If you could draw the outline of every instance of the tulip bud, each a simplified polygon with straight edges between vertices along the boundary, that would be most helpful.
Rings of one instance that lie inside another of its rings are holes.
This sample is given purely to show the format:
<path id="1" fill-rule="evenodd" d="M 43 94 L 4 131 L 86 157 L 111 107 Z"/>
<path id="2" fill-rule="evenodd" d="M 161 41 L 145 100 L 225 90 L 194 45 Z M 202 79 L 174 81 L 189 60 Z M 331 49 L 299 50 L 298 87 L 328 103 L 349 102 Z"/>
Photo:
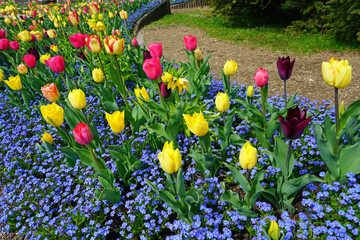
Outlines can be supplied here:
<path id="1" fill-rule="evenodd" d="M 294 58 L 291 62 L 289 56 L 285 57 L 287 58 L 282 57 L 282 58 L 279 57 L 277 62 L 277 66 L 279 75 L 282 80 L 286 80 L 290 78 L 292 73 L 292 71 L 294 64 L 295 60 Z"/>
<path id="2" fill-rule="evenodd" d="M 136 37 L 132 38 L 131 43 L 132 41 L 132 45 L 135 47 L 138 47 L 138 43 L 136 38 L 134 38 Z"/>
<path id="3" fill-rule="evenodd" d="M 127 20 L 128 18 L 128 13 L 126 11 L 122 10 L 121 9 L 120 13 L 119 13 L 122 20 Z"/>
<path id="4" fill-rule="evenodd" d="M 41 140 L 43 142 L 47 142 L 51 144 L 53 144 L 53 139 L 50 133 L 46 132 L 45 132 L 42 137 Z"/>
<path id="5" fill-rule="evenodd" d="M 230 106 L 230 102 L 227 94 L 219 92 L 216 97 L 215 101 L 216 107 L 217 108 L 219 112 L 224 112 L 228 110 Z"/>
<path id="6" fill-rule="evenodd" d="M 248 98 L 252 98 L 254 94 L 254 89 L 252 85 L 250 85 L 247 89 L 247 96 Z"/>
<path id="7" fill-rule="evenodd" d="M 350 84 L 351 80 L 352 70 L 352 66 L 349 66 L 349 64 L 348 60 L 340 60 L 333 58 L 331 58 L 329 62 L 323 62 L 322 65 L 322 73 L 325 83 L 336 88 L 344 88 Z"/>
<path id="8" fill-rule="evenodd" d="M 119 29 L 118 28 L 115 32 L 115 33 L 117 36 L 121 36 L 121 33 Z"/>
<path id="9" fill-rule="evenodd" d="M 41 108 L 40 108 L 43 118 L 50 124 L 55 127 L 58 127 L 62 125 L 64 120 L 64 109 L 60 106 L 53 102 L 53 103 L 50 104 L 45 106 L 41 106 Z"/>
<path id="10" fill-rule="evenodd" d="M 153 43 L 155 44 L 151 44 L 147 47 L 149 51 L 152 58 L 161 58 L 163 54 L 162 49 L 162 44 L 160 43 Z"/>
<path id="11" fill-rule="evenodd" d="M 69 93 L 68 98 L 72 106 L 76 109 L 82 109 L 86 107 L 86 102 L 85 93 L 80 89 L 74 89 Z"/>
<path id="12" fill-rule="evenodd" d="M 205 119 L 201 111 L 200 112 L 199 114 L 195 112 L 193 116 L 187 114 L 183 114 L 183 116 L 188 127 L 190 131 L 194 134 L 199 137 L 206 135 L 209 130 L 208 124 Z"/>
<path id="13" fill-rule="evenodd" d="M 197 45 L 197 38 L 190 35 L 188 35 L 184 37 L 184 41 L 185 47 L 188 51 L 194 51 L 196 49 Z"/>
<path id="14" fill-rule="evenodd" d="M 36 57 L 35 59 L 34 55 L 30 54 L 29 55 L 25 55 L 24 58 L 21 59 L 26 63 L 27 67 L 32 68 L 34 68 L 36 65 Z"/>
<path id="15" fill-rule="evenodd" d="M 149 96 L 145 88 L 143 87 L 140 89 L 136 88 L 135 90 L 134 88 L 134 91 L 138 101 L 139 101 L 141 105 L 142 104 L 144 103 L 140 100 L 139 96 L 140 98 L 140 93 L 142 97 L 145 101 L 149 101 Z"/>
<path id="16" fill-rule="evenodd" d="M 175 151 L 174 149 L 172 140 L 169 144 L 167 140 L 163 147 L 163 151 L 158 154 L 158 158 L 162 168 L 166 173 L 171 174 L 177 172 L 180 168 L 182 164 L 182 162 L 181 155 L 178 147 Z"/>
<path id="17" fill-rule="evenodd" d="M 160 90 L 163 98 L 165 99 L 170 97 L 171 93 L 171 88 L 168 88 L 166 84 L 165 83 L 161 81 L 159 84 Z"/>
<path id="18" fill-rule="evenodd" d="M 244 146 L 241 149 L 239 159 L 240 164 L 243 169 L 248 169 L 246 170 L 252 169 L 254 168 L 257 162 L 257 149 L 253 147 L 250 143 L 251 142 L 246 142 Z"/>
<path id="19" fill-rule="evenodd" d="M 88 125 L 84 123 L 79 123 L 77 125 L 73 131 L 74 137 L 77 142 L 82 145 L 86 145 L 90 144 L 93 139 L 93 135 Z"/>
<path id="20" fill-rule="evenodd" d="M 232 76 L 236 73 L 237 69 L 237 63 L 235 61 L 231 60 L 230 61 L 228 60 L 224 65 L 224 74 L 227 76 Z"/>
<path id="21" fill-rule="evenodd" d="M 93 79 L 96 83 L 100 83 L 104 80 L 104 76 L 102 70 L 98 68 L 94 68 L 96 69 L 93 69 L 92 74 Z"/>
<path id="22" fill-rule="evenodd" d="M 279 116 L 279 120 L 281 125 L 282 130 L 286 138 L 290 139 L 294 139 L 299 138 L 309 123 L 311 119 L 311 116 L 310 118 L 306 118 L 306 111 L 305 109 L 300 112 L 300 110 L 298 106 L 297 105 L 294 109 L 290 108 L 288 110 L 286 118 L 286 122 L 282 116 Z"/>
<path id="23" fill-rule="evenodd" d="M 10 75 L 9 80 L 4 80 L 5 83 L 13 90 L 17 91 L 22 89 L 21 79 L 19 75 L 15 76 L 16 77 L 11 76 Z"/>
<path id="24" fill-rule="evenodd" d="M 47 30 L 46 33 L 48 34 L 49 38 L 53 39 L 57 37 L 57 34 L 55 30 L 51 29 L 52 30 Z"/>
<path id="25" fill-rule="evenodd" d="M 74 26 L 80 25 L 78 24 L 80 23 L 78 15 L 75 13 L 73 13 L 69 15 L 68 18 L 69 22 Z"/>
<path id="26" fill-rule="evenodd" d="M 7 50 L 9 47 L 9 40 L 4 38 L 5 39 L 0 39 L 0 50 Z"/>
<path id="27" fill-rule="evenodd" d="M 146 74 L 147 74 L 148 78 L 152 80 L 156 80 L 160 78 L 162 74 L 162 67 L 159 58 L 152 58 L 144 61 L 143 65 L 143 69 Z"/>
<path id="28" fill-rule="evenodd" d="M 124 120 L 125 118 L 125 111 L 119 112 L 121 111 L 116 111 L 112 114 L 110 114 L 106 112 L 105 111 L 106 115 L 106 119 L 108 122 L 111 128 L 111 129 L 114 133 L 118 133 L 122 132 L 125 128 L 125 124 Z"/>
<path id="29" fill-rule="evenodd" d="M 256 73 L 255 72 L 254 79 L 255 81 L 257 86 L 259 87 L 263 87 L 267 85 L 268 81 L 268 73 L 266 69 L 259 68 Z"/>
<path id="30" fill-rule="evenodd" d="M 204 60 L 203 59 L 203 55 L 201 51 L 199 50 L 201 49 L 196 49 L 195 54 L 195 60 L 200 61 Z"/>
<path id="31" fill-rule="evenodd" d="M 85 43 L 89 50 L 93 53 L 98 53 L 102 51 L 102 45 L 99 37 L 94 35 L 88 35 L 85 39 Z"/>
<path id="32" fill-rule="evenodd" d="M 24 64 L 20 64 L 17 68 L 19 73 L 23 75 L 27 74 L 28 73 L 28 69 L 27 68 Z"/>
<path id="33" fill-rule="evenodd" d="M 41 91 L 46 99 L 51 102 L 53 102 L 57 101 L 59 97 L 59 93 L 57 88 L 55 84 L 56 83 L 50 83 L 52 84 L 48 84 L 42 87 L 41 86 Z"/>
<path id="34" fill-rule="evenodd" d="M 342 114 L 343 115 L 345 111 L 344 101 L 342 101 L 339 108 L 339 113 L 340 117 L 339 115 L 340 118 Z"/>
<path id="35" fill-rule="evenodd" d="M 64 60 L 62 56 L 56 56 L 52 57 L 48 60 L 44 60 L 44 63 L 48 66 L 50 67 L 53 72 L 58 73 L 63 72 L 65 69 L 65 64 Z"/>
<path id="36" fill-rule="evenodd" d="M 279 227 L 276 221 L 272 220 L 270 226 L 268 230 L 268 233 L 272 240 L 279 240 L 280 236 L 280 232 Z"/>

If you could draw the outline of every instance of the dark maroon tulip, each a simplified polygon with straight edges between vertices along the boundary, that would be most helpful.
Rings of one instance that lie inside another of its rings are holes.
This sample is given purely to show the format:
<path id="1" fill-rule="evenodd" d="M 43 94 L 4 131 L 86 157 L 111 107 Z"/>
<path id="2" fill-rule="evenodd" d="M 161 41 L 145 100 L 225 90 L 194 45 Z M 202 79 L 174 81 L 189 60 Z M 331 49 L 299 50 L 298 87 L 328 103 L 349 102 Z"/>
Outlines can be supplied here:
<path id="1" fill-rule="evenodd" d="M 165 83 L 161 81 L 159 84 L 160 90 L 163 98 L 165 98 L 165 99 L 170 97 L 171 93 L 171 88 L 168 88 L 167 85 L 163 84 Z"/>
<path id="2" fill-rule="evenodd" d="M 78 55 L 77 56 L 85 61 L 87 60 L 85 55 L 81 52 L 76 54 Z"/>
<path id="3" fill-rule="evenodd" d="M 47 53 L 50 49 L 51 48 L 47 45 L 46 46 L 45 44 L 44 49 Z"/>
<path id="4" fill-rule="evenodd" d="M 143 51 L 143 56 L 144 60 L 151 59 L 152 58 L 150 52 L 148 51 Z"/>
<path id="5" fill-rule="evenodd" d="M 46 30 L 44 33 L 44 37 L 47 38 L 49 38 L 49 36 Z"/>
<path id="6" fill-rule="evenodd" d="M 285 57 L 280 58 L 279 56 L 277 63 L 277 66 L 279 75 L 282 80 L 286 80 L 290 78 L 291 76 L 293 67 L 295 62 L 295 57 L 290 63 L 290 58 L 288 55 L 285 59 Z"/>
<path id="7" fill-rule="evenodd" d="M 306 119 L 306 111 L 305 109 L 300 112 L 300 110 L 298 106 L 297 105 L 294 109 L 290 108 L 289 107 L 288 112 L 286 118 L 286 122 L 282 116 L 279 116 L 279 118 L 282 130 L 286 138 L 290 139 L 294 139 L 299 138 L 309 123 L 311 119 L 311 117 Z"/>
<path id="8" fill-rule="evenodd" d="M 33 47 L 28 50 L 27 51 L 28 53 L 33 55 L 36 59 L 37 60 L 41 59 L 40 58 L 40 56 L 38 50 L 34 47 Z"/>

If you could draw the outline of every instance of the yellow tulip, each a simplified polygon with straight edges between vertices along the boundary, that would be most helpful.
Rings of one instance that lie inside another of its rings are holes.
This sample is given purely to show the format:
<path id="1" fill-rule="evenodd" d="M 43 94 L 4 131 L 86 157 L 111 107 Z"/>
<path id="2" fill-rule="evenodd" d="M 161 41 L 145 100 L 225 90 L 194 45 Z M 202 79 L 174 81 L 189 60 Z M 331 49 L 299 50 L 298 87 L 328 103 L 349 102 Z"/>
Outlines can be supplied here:
<path id="1" fill-rule="evenodd" d="M 203 55 L 201 51 L 199 50 L 201 49 L 196 49 L 195 52 L 195 60 L 199 61 L 203 60 Z"/>
<path id="2" fill-rule="evenodd" d="M 241 149 L 239 159 L 240 164 L 243 169 L 253 169 L 257 162 L 257 149 L 253 147 L 250 143 L 251 142 L 246 142 L 244 146 Z"/>
<path id="3" fill-rule="evenodd" d="M 19 73 L 23 75 L 27 74 L 28 72 L 28 70 L 25 64 L 20 64 L 17 68 Z"/>
<path id="4" fill-rule="evenodd" d="M 106 52 L 111 55 L 115 55 L 122 54 L 124 50 L 124 39 L 122 38 L 120 39 L 114 36 L 110 36 L 105 38 L 104 43 Z"/>
<path id="5" fill-rule="evenodd" d="M 126 11 L 122 10 L 120 12 L 120 16 L 122 20 L 124 20 L 128 19 L 128 13 Z"/>
<path id="6" fill-rule="evenodd" d="M 201 113 L 194 113 L 194 115 L 192 116 L 187 114 L 183 114 L 183 116 L 188 127 L 190 131 L 194 134 L 199 137 L 206 135 L 209 129 L 208 124 L 205 119 L 201 111 L 199 112 Z"/>
<path id="7" fill-rule="evenodd" d="M 171 74 L 167 72 L 164 72 L 164 74 L 161 78 L 164 83 L 168 83 L 172 82 L 172 78 L 173 78 Z"/>
<path id="8" fill-rule="evenodd" d="M 6 19 L 4 20 L 7 25 L 9 25 L 13 22 L 8 18 L 4 18 Z"/>
<path id="9" fill-rule="evenodd" d="M 11 76 L 10 75 L 9 80 L 4 80 L 5 83 L 13 90 L 21 90 L 22 88 L 21 79 L 19 75 L 15 76 L 16 77 Z"/>
<path id="10" fill-rule="evenodd" d="M 96 83 L 100 83 L 104 80 L 104 76 L 102 70 L 99 68 L 94 68 L 92 72 L 92 75 L 93 79 Z"/>
<path id="11" fill-rule="evenodd" d="M 254 94 L 254 89 L 252 85 L 250 85 L 247 89 L 247 96 L 248 98 L 252 98 Z"/>
<path id="12" fill-rule="evenodd" d="M 40 60 L 44 65 L 46 63 L 43 61 L 48 60 L 49 60 L 51 56 L 49 55 L 51 54 L 43 54 L 45 55 L 41 55 Z"/>
<path id="13" fill-rule="evenodd" d="M 0 82 L 2 82 L 3 81 L 5 77 L 3 73 L 2 69 L 0 69 Z"/>
<path id="14" fill-rule="evenodd" d="M 57 34 L 55 30 L 51 29 L 49 30 L 46 31 L 46 32 L 51 40 L 52 39 L 53 39 L 57 37 Z"/>
<path id="15" fill-rule="evenodd" d="M 18 33 L 18 38 L 24 42 L 28 42 L 32 40 L 32 38 L 30 32 L 26 30 L 22 31 Z"/>
<path id="16" fill-rule="evenodd" d="M 140 98 L 140 93 L 143 99 L 144 98 L 145 101 L 149 101 L 149 96 L 145 88 L 143 87 L 140 89 L 136 88 L 135 90 L 134 88 L 135 94 L 137 98 L 141 105 L 142 104 L 144 103 L 140 100 L 139 96 Z"/>
<path id="17" fill-rule="evenodd" d="M 72 106 L 76 109 L 81 109 L 85 108 L 86 104 L 86 102 L 85 93 L 80 89 L 74 89 L 69 93 L 68 98 Z"/>
<path id="18" fill-rule="evenodd" d="M 227 94 L 225 93 L 221 93 L 219 92 L 216 97 L 215 101 L 216 107 L 217 108 L 219 112 L 224 112 L 228 110 L 230 106 L 230 102 Z"/>
<path id="19" fill-rule="evenodd" d="M 108 114 L 110 113 L 105 112 L 106 114 L 106 118 L 111 128 L 111 129 L 114 133 L 118 133 L 122 132 L 125 128 L 125 124 L 124 120 L 125 116 L 125 111 L 119 112 L 121 111 L 116 111 L 112 114 Z"/>
<path id="20" fill-rule="evenodd" d="M 340 60 L 340 61 L 334 58 L 331 58 L 329 62 L 323 62 L 322 65 L 322 73 L 325 83 L 336 88 L 344 88 L 349 85 L 351 81 L 352 69 L 352 68 L 347 60 Z"/>
<path id="21" fill-rule="evenodd" d="M 268 230 L 268 233 L 272 240 L 279 240 L 280 236 L 280 232 L 279 227 L 276 221 L 272 220 L 270 226 Z"/>
<path id="22" fill-rule="evenodd" d="M 342 114 L 343 115 L 345 111 L 344 101 L 342 101 L 339 107 L 339 113 L 340 117 L 339 115 L 340 118 Z"/>
<path id="23" fill-rule="evenodd" d="M 179 170 L 182 164 L 182 160 L 180 152 L 178 147 L 175 151 L 174 149 L 172 140 L 169 144 L 167 140 L 165 144 L 164 144 L 162 152 L 159 153 L 158 156 L 161 166 L 164 171 L 169 174 L 173 174 Z"/>
<path id="24" fill-rule="evenodd" d="M 229 60 L 225 63 L 224 68 L 224 74 L 227 76 L 232 76 L 236 73 L 237 69 L 237 63 L 235 61 L 231 60 L 229 62 Z"/>
<path id="25" fill-rule="evenodd" d="M 48 123 L 55 127 L 58 127 L 62 125 L 64 120 L 64 109 L 60 106 L 53 102 L 54 103 L 49 104 L 45 106 L 41 106 L 40 110 L 43 117 Z"/>
<path id="26" fill-rule="evenodd" d="M 45 132 L 42 137 L 41 140 L 43 142 L 50 142 L 48 143 L 53 144 L 53 139 L 50 133 L 46 132 Z"/>
<path id="27" fill-rule="evenodd" d="M 109 12 L 109 17 L 110 19 L 114 18 L 114 14 L 111 12 Z"/>
<path id="28" fill-rule="evenodd" d="M 53 52 L 58 52 L 59 50 L 57 46 L 55 45 L 51 45 L 50 48 Z"/>

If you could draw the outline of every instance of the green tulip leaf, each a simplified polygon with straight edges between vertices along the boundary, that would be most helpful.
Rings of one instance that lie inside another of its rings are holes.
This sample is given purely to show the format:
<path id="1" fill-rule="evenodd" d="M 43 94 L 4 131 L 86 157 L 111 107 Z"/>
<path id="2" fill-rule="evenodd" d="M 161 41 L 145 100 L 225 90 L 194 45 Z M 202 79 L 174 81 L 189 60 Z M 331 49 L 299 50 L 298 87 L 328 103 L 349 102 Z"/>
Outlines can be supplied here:
<path id="1" fill-rule="evenodd" d="M 182 168 L 180 168 L 180 169 L 177 173 L 176 189 L 179 197 L 182 199 L 184 199 L 185 195 L 185 186 L 183 172 Z"/>
<path id="2" fill-rule="evenodd" d="M 274 132 L 278 129 L 280 125 L 277 113 L 273 113 L 271 116 L 271 118 L 267 124 L 266 126 L 265 135 L 268 138 L 272 138 L 274 136 Z"/>
<path id="3" fill-rule="evenodd" d="M 169 120 L 168 127 L 167 125 L 166 131 L 169 141 L 173 141 L 176 139 L 179 127 L 181 123 L 183 118 L 182 114 L 185 107 L 185 106 L 184 102 L 178 102 L 176 108 L 171 116 Z"/>
<path id="4" fill-rule="evenodd" d="M 236 193 L 232 192 L 234 191 L 228 190 L 226 189 L 225 184 L 223 181 L 221 184 L 222 192 L 223 192 L 220 198 L 221 201 L 229 203 L 233 209 L 240 209 L 243 205 L 244 203 L 242 198 L 241 200 L 238 193 Z"/>
<path id="5" fill-rule="evenodd" d="M 292 198 L 294 198 L 298 191 L 305 187 L 306 186 L 310 183 L 317 182 L 325 182 L 324 180 L 317 177 L 313 175 L 305 174 L 307 175 L 302 175 L 301 177 L 290 179 L 287 181 L 285 181 L 282 187 L 281 192 L 287 199 Z"/>
<path id="6" fill-rule="evenodd" d="M 292 173 L 294 166 L 295 162 L 293 153 L 291 152 L 290 158 L 289 161 L 289 166 L 287 170 L 286 166 L 286 162 L 288 151 L 289 146 L 278 137 L 275 137 L 275 147 L 274 151 L 275 159 L 276 160 L 278 165 L 282 170 L 286 170 L 285 176 L 287 176 L 289 177 Z"/>
<path id="7" fill-rule="evenodd" d="M 359 143 L 354 145 L 346 147 L 340 150 L 339 164 L 341 176 L 341 183 L 345 181 L 346 179 L 346 174 L 350 172 L 354 173 L 356 175 L 360 173 L 360 145 Z"/>
<path id="8" fill-rule="evenodd" d="M 251 189 L 249 182 L 246 179 L 240 172 L 240 171 L 230 165 L 226 163 L 224 163 L 226 167 L 230 170 L 235 179 L 241 186 L 244 191 L 244 192 L 249 193 Z"/>
<path id="9" fill-rule="evenodd" d="M 109 201 L 114 204 L 114 203 L 118 203 L 121 199 L 120 191 L 118 189 L 116 190 L 109 188 L 105 188 L 99 195 L 97 198 L 97 200 L 102 201 L 100 200 L 105 200 Z"/>

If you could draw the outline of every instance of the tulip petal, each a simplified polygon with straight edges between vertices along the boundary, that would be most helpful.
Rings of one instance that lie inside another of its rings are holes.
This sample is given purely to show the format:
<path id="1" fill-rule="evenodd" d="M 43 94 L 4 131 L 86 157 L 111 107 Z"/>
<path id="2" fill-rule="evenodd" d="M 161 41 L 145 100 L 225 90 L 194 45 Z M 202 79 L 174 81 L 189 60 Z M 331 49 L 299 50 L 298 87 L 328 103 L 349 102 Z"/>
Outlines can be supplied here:
<path id="1" fill-rule="evenodd" d="M 283 117 L 281 116 L 279 116 L 279 120 L 281 125 L 282 130 L 286 138 L 290 139 L 292 137 L 291 134 L 291 128 L 292 130 L 291 124 L 287 121 L 285 122 Z"/>
<path id="2" fill-rule="evenodd" d="M 164 152 L 160 152 L 158 155 L 158 158 L 160 162 L 162 168 L 166 173 L 170 174 L 174 173 L 172 166 L 170 157 L 166 154 Z"/>
<path id="3" fill-rule="evenodd" d="M 292 138 L 295 139 L 299 138 L 309 123 L 311 119 L 311 117 L 305 120 L 306 121 L 301 122 L 295 126 L 293 130 L 293 134 Z"/>

